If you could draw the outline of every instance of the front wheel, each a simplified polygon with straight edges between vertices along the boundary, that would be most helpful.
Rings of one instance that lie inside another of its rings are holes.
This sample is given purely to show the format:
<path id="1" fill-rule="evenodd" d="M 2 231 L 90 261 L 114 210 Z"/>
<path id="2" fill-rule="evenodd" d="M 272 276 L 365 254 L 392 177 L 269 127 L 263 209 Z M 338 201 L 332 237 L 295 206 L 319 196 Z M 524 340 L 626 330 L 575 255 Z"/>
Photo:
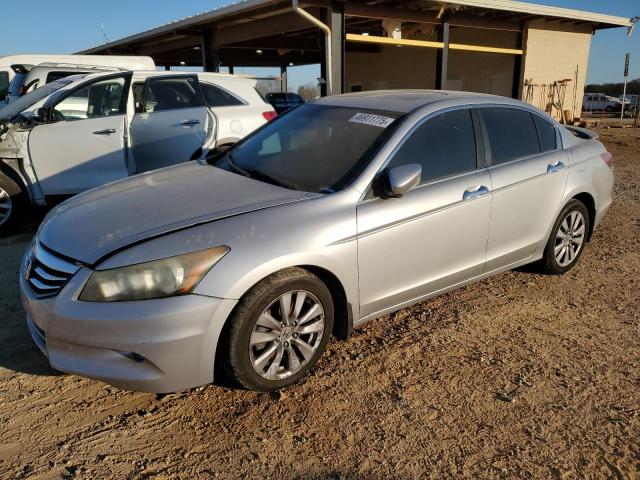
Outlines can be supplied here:
<path id="1" fill-rule="evenodd" d="M 544 271 L 553 274 L 562 274 L 573 268 L 580 258 L 586 241 L 590 226 L 590 220 L 588 212 L 583 203 L 574 199 L 569 202 L 557 218 L 546 246 L 541 264 Z"/>
<path id="2" fill-rule="evenodd" d="M 8 231 L 16 222 L 21 213 L 24 208 L 24 202 L 25 194 L 20 186 L 14 180 L 0 172 L 0 233 Z"/>
<path id="3" fill-rule="evenodd" d="M 236 308 L 221 338 L 219 367 L 224 369 L 224 374 L 234 383 L 254 391 L 274 391 L 295 383 L 310 371 L 322 354 L 331 335 L 334 314 L 332 297 L 327 287 L 316 275 L 299 268 L 289 268 L 273 275 L 260 282 L 245 295 Z"/>

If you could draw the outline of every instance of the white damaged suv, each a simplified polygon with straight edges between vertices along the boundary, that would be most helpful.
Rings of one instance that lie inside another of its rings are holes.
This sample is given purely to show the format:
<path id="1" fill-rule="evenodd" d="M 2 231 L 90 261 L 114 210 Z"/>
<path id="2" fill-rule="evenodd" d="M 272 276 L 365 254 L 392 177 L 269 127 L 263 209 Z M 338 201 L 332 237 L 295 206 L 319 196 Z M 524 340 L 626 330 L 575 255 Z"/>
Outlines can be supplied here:
<path id="1" fill-rule="evenodd" d="M 204 157 L 213 150 L 227 148 L 276 116 L 272 106 L 265 102 L 255 89 L 255 80 L 243 77 L 212 73 L 119 71 L 76 76 L 48 84 L 0 110 L 0 231 L 22 215 L 20 211 L 30 204 L 47 206 L 62 198 L 139 173 Z"/>

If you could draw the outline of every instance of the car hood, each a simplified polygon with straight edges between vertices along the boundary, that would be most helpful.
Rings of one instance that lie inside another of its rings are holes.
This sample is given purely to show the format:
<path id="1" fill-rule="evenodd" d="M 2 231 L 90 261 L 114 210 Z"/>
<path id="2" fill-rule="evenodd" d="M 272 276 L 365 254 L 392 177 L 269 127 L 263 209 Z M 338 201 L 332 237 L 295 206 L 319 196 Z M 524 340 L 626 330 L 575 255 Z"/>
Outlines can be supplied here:
<path id="1" fill-rule="evenodd" d="M 262 209 L 315 197 L 319 195 L 291 190 L 255 180 L 205 164 L 191 162 L 139 175 L 88 191 L 62 203 L 48 214 L 38 231 L 38 240 L 53 251 L 86 264 L 94 264 L 111 253 L 138 242 L 192 226 Z"/>

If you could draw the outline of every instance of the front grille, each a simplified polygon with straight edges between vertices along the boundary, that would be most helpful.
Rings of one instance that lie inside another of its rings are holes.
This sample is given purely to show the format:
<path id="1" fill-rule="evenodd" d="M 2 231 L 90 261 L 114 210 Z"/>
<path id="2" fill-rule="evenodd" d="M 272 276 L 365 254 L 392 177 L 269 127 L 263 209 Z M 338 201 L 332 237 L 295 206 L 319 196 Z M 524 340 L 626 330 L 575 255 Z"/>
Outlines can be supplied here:
<path id="1" fill-rule="evenodd" d="M 27 279 L 34 292 L 40 296 L 45 297 L 56 295 L 72 276 L 79 270 L 78 266 L 45 249 L 37 240 L 29 258 L 30 265 L 27 268 Z"/>

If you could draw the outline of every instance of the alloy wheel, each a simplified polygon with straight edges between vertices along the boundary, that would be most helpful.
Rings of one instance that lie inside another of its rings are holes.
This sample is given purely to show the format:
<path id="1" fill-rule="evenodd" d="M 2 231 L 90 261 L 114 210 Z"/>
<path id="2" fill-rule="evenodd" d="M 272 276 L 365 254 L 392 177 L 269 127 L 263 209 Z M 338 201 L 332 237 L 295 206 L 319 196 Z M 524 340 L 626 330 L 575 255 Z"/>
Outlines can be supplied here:
<path id="1" fill-rule="evenodd" d="M 12 211 L 12 201 L 10 195 L 5 190 L 0 187 L 0 225 L 6 223 L 9 219 L 11 215 Z"/>
<path id="2" fill-rule="evenodd" d="M 554 250 L 554 254 L 557 264 L 561 267 L 565 267 L 572 263 L 577 257 L 584 243 L 586 231 L 586 223 L 583 214 L 577 210 L 571 210 L 566 216 L 560 224 L 556 236 Z"/>
<path id="3" fill-rule="evenodd" d="M 253 328 L 249 342 L 249 352 L 251 364 L 256 372 L 262 377 L 269 380 L 279 380 L 292 376 L 298 372 L 313 358 L 321 343 L 325 327 L 325 313 L 321 303 L 316 296 L 307 291 L 298 290 L 284 293 L 274 300 L 262 313 L 258 318 Z"/>

